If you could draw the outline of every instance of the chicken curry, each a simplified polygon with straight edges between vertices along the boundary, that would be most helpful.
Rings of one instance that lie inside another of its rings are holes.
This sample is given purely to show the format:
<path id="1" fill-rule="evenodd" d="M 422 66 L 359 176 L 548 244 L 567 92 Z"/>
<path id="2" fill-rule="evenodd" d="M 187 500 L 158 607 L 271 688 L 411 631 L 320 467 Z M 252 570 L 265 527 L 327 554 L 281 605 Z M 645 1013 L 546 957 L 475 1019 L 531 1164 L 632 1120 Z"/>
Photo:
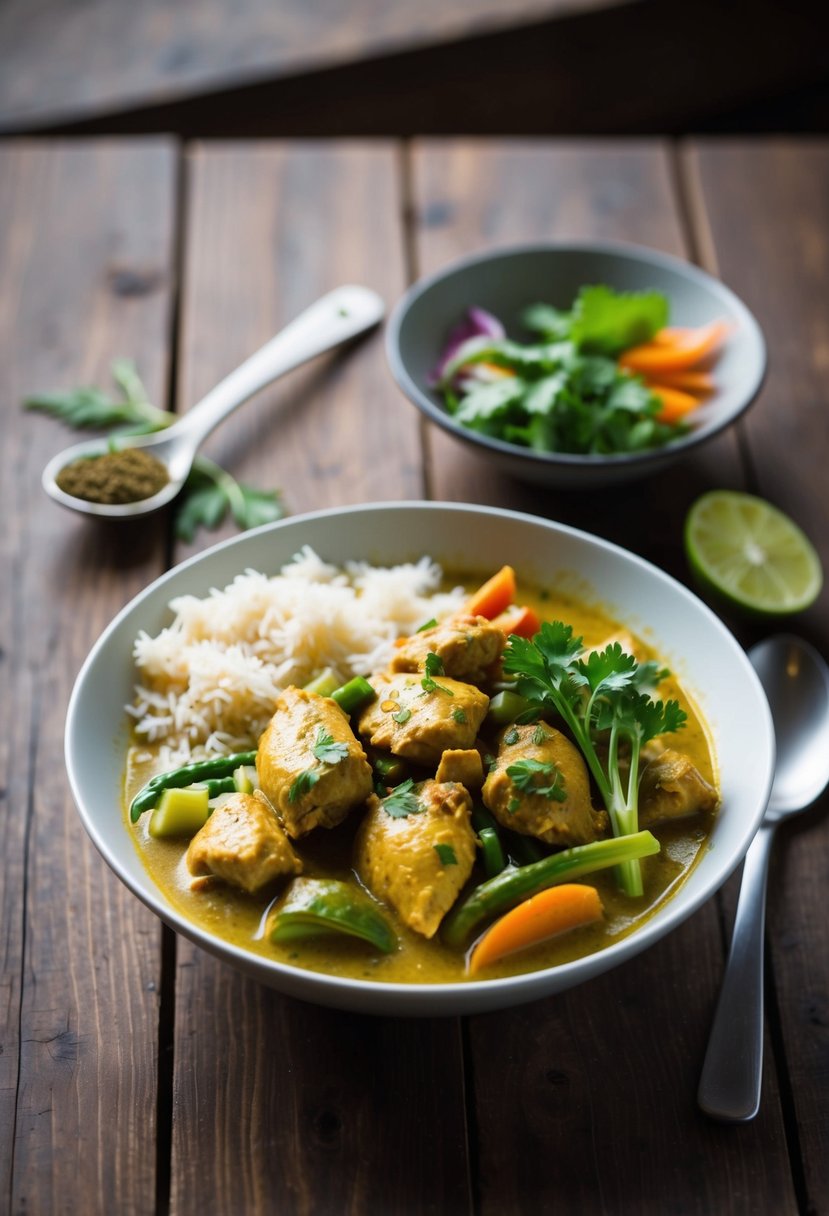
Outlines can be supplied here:
<path id="1" fill-rule="evenodd" d="M 498 977 L 550 967 L 604 948 L 639 927 L 681 885 L 705 846 L 718 805 L 714 758 L 705 725 L 685 692 L 642 643 L 601 612 L 551 590 L 517 587 L 508 579 L 494 597 L 473 592 L 462 611 L 400 639 L 388 667 L 335 691 L 323 674 L 306 687 L 285 687 L 255 751 L 159 775 L 157 750 L 137 745 L 130 750 L 125 783 L 126 813 L 144 863 L 172 905 L 202 928 L 237 945 L 286 964 L 358 979 L 422 983 Z"/>

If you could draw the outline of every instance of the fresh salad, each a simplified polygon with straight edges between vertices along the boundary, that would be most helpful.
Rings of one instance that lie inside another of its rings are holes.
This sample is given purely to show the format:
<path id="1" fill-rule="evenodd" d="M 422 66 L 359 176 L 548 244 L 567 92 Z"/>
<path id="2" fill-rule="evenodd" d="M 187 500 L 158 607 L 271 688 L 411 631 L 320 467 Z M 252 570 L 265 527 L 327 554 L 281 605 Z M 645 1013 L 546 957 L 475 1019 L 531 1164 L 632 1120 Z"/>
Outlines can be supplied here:
<path id="1" fill-rule="evenodd" d="M 716 387 L 710 370 L 730 329 L 727 321 L 717 320 L 698 328 L 668 327 L 669 303 L 659 292 L 620 293 L 605 285 L 584 286 L 568 311 L 537 303 L 524 311 L 521 322 L 538 340 L 524 343 L 510 339 L 498 317 L 473 306 L 452 332 L 431 380 L 456 423 L 480 433 L 539 451 L 599 455 L 635 452 L 667 444 L 689 431 L 691 415 Z"/>

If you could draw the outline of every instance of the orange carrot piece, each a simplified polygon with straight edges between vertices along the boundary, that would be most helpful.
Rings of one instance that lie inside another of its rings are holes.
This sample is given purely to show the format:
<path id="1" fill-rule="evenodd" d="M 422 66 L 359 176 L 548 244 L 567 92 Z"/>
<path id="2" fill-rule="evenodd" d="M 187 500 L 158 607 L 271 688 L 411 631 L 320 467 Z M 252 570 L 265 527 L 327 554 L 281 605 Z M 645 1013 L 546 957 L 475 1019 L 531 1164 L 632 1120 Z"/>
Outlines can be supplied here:
<path id="1" fill-rule="evenodd" d="M 555 886 L 541 892 L 522 903 L 495 922 L 474 947 L 469 958 L 469 972 L 473 974 L 505 956 L 533 945 L 571 929 L 597 921 L 603 914 L 602 903 L 595 888 L 586 884 L 571 883 Z"/>
<path id="2" fill-rule="evenodd" d="M 619 358 L 620 367 L 646 375 L 658 376 L 662 373 L 673 373 L 693 368 L 718 350 L 732 328 L 729 322 L 718 320 L 692 330 L 676 330 L 668 340 L 658 334 L 653 341 L 628 349 Z"/>
<path id="3" fill-rule="evenodd" d="M 540 619 L 534 610 L 528 606 L 524 606 L 508 610 L 499 614 L 491 623 L 507 635 L 514 634 L 526 638 L 532 637 L 542 628 Z"/>
<path id="4" fill-rule="evenodd" d="M 516 592 L 516 580 L 513 568 L 506 565 L 479 588 L 466 603 L 464 611 L 469 614 L 483 616 L 490 620 L 514 603 Z"/>
<path id="5" fill-rule="evenodd" d="M 716 382 L 709 372 L 690 370 L 681 372 L 667 373 L 669 372 L 660 373 L 658 380 L 660 385 L 699 395 L 708 395 L 716 390 Z"/>
<path id="6" fill-rule="evenodd" d="M 649 384 L 650 391 L 661 400 L 662 408 L 656 416 L 656 420 L 663 423 L 673 424 L 698 407 L 700 403 L 698 397 L 673 387 L 660 384 Z"/>

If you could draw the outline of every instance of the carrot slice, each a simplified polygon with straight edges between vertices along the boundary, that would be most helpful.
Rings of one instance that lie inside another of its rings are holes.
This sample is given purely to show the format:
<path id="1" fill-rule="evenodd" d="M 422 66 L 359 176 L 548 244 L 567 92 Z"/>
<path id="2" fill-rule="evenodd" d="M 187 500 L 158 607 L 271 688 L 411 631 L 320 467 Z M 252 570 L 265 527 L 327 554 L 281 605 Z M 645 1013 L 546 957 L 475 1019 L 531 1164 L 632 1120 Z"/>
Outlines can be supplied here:
<path id="1" fill-rule="evenodd" d="M 708 372 L 702 371 L 690 370 L 671 373 L 666 372 L 660 373 L 658 379 L 660 385 L 673 388 L 703 396 L 712 393 L 717 388 L 713 377 Z"/>
<path id="2" fill-rule="evenodd" d="M 508 635 L 513 634 L 527 638 L 534 636 L 541 628 L 541 620 L 533 609 L 528 606 L 523 606 L 508 610 L 499 614 L 491 623 Z"/>
<path id="3" fill-rule="evenodd" d="M 731 324 L 719 319 L 697 329 L 669 331 L 669 337 L 664 337 L 665 331 L 660 332 L 653 341 L 628 349 L 619 357 L 619 365 L 628 370 L 648 375 L 676 372 L 691 369 L 718 350 L 731 329 Z"/>
<path id="4" fill-rule="evenodd" d="M 698 407 L 700 403 L 698 397 L 678 389 L 661 384 L 649 384 L 650 391 L 661 400 L 662 406 L 661 410 L 656 416 L 656 420 L 663 423 L 673 424 Z"/>
<path id="5" fill-rule="evenodd" d="M 469 958 L 469 972 L 473 974 L 503 957 L 569 930 L 599 920 L 604 913 L 601 901 L 595 888 L 586 884 L 571 883 L 555 886 L 541 892 L 522 903 L 495 922 L 475 946 Z"/>
<path id="6" fill-rule="evenodd" d="M 513 568 L 506 565 L 476 591 L 466 603 L 464 611 L 469 614 L 483 616 L 491 620 L 511 605 L 514 601 L 516 593 L 516 580 Z"/>

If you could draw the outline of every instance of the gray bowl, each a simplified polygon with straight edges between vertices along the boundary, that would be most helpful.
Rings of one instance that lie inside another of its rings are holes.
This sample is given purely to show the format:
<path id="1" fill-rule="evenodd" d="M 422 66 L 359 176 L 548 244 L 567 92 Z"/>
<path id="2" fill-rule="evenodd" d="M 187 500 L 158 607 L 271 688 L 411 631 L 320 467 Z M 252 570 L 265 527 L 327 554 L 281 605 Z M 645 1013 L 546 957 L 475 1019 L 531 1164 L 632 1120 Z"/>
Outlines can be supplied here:
<path id="1" fill-rule="evenodd" d="M 704 271 L 677 258 L 643 247 L 617 244 L 549 243 L 493 250 L 462 259 L 414 285 L 395 306 L 386 331 L 386 351 L 393 376 L 402 390 L 427 418 L 510 475 L 556 488 L 587 488 L 637 479 L 667 467 L 735 421 L 757 396 L 766 370 L 766 345 L 755 317 L 732 291 Z M 660 290 L 670 299 L 672 325 L 697 326 L 722 317 L 735 326 L 716 364 L 717 390 L 694 414 L 692 431 L 664 448 L 630 454 L 591 456 L 537 452 L 462 428 L 446 411 L 439 394 L 428 386 L 429 373 L 438 360 L 449 333 L 470 306 L 480 306 L 501 319 L 511 337 L 523 337 L 520 315 L 528 305 L 541 301 L 567 309 L 582 286 L 602 283 L 622 291 Z"/>

